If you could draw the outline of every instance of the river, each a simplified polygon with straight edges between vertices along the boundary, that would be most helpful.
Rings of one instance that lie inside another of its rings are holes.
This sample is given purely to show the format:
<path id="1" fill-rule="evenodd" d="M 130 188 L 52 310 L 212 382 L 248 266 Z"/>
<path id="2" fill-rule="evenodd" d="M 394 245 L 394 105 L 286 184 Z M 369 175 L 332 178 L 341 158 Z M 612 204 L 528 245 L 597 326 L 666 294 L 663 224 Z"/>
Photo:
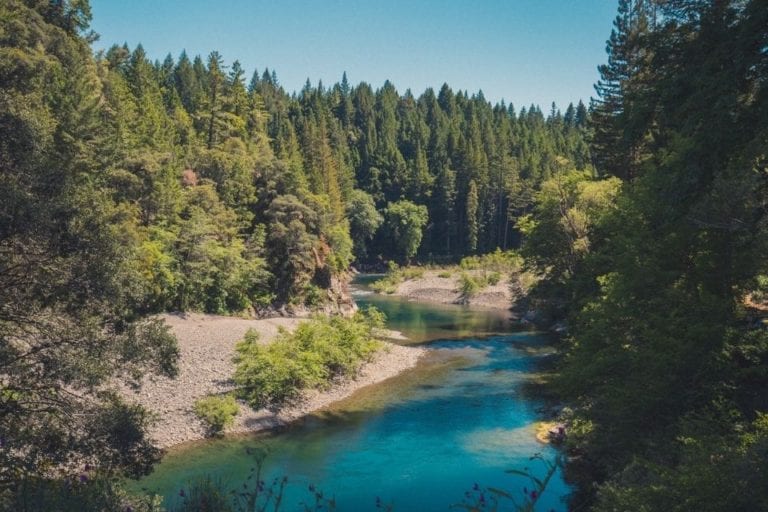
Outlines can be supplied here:
<path id="1" fill-rule="evenodd" d="M 534 378 L 537 359 L 551 353 L 546 337 L 532 332 L 515 331 L 504 312 L 408 302 L 404 299 L 369 294 L 362 279 L 355 297 L 360 306 L 374 305 L 388 315 L 388 328 L 403 332 L 411 343 L 424 344 L 433 350 L 417 367 L 383 383 L 365 388 L 328 410 L 299 421 L 282 431 L 193 443 L 171 450 L 154 472 L 133 487 L 164 495 L 169 506 L 183 498 L 178 495 L 195 479 L 206 474 L 234 489 L 242 485 L 255 461 L 245 450 L 255 447 L 268 452 L 263 469 L 268 483 L 287 475 L 283 511 L 303 510 L 302 503 L 314 503 L 309 486 L 335 498 L 337 511 L 346 512 L 386 509 L 390 504 L 395 512 L 446 510 L 464 500 L 491 499 L 485 488 L 501 488 L 519 500 L 530 483 L 524 476 L 509 474 L 506 470 L 524 470 L 540 478 L 547 472 L 543 461 L 530 458 L 538 453 L 546 460 L 554 460 L 555 450 L 536 441 L 533 426 L 542 404 L 523 390 L 527 379 Z M 558 470 L 537 503 L 536 511 L 565 510 L 563 498 L 570 491 Z M 513 510 L 511 502 L 503 500 L 499 510 Z"/>

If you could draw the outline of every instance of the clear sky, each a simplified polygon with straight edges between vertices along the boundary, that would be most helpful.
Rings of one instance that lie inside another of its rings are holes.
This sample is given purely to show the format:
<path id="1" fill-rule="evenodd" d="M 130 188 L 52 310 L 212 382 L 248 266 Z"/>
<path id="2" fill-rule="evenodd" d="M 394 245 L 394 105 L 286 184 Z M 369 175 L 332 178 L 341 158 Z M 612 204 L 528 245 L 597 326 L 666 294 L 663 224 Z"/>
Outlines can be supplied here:
<path id="1" fill-rule="evenodd" d="M 455 90 L 482 91 L 492 103 L 503 99 L 519 107 L 534 102 L 547 111 L 553 100 L 562 108 L 570 101 L 587 100 L 593 93 L 592 84 L 599 78 L 595 67 L 606 60 L 605 46 L 616 10 L 616 0 L 322 0 L 215 0 L 91 0 L 93 15 L 92 28 L 102 36 L 93 47 L 99 49 L 126 42 L 132 47 L 141 42 L 151 59 L 162 59 L 170 52 L 175 57 L 185 48 L 190 57 L 217 49 L 228 63 L 239 59 L 249 77 L 255 68 L 261 73 L 265 67 L 276 70 L 280 82 L 288 92 L 301 89 L 308 77 L 314 85 L 320 78 L 326 86 L 340 80 L 344 70 L 353 85 L 363 80 L 379 88 L 387 78 L 403 93 L 409 87 L 417 96 L 429 85 L 437 90 L 445 81 Z"/>

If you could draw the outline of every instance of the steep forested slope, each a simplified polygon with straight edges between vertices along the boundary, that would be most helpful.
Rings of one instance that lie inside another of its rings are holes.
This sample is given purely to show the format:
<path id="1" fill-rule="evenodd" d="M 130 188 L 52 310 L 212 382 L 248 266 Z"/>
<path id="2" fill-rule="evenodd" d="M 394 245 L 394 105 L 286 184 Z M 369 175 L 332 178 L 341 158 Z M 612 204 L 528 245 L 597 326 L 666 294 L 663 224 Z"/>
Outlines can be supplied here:
<path id="1" fill-rule="evenodd" d="M 543 185 L 534 212 L 525 225 L 530 240 L 525 252 L 550 278 L 540 286 L 541 298 L 559 306 L 555 314 L 567 314 L 571 330 L 556 390 L 575 407 L 570 419 L 571 477 L 581 485 L 573 508 L 591 505 L 597 510 L 762 510 L 768 508 L 768 333 L 751 297 L 764 296 L 768 234 L 766 218 L 768 170 L 768 9 L 763 1 L 623 1 L 608 45 L 609 63 L 601 67 L 600 95 L 592 107 L 593 150 L 601 178 L 596 181 L 587 176 L 558 177 Z"/>

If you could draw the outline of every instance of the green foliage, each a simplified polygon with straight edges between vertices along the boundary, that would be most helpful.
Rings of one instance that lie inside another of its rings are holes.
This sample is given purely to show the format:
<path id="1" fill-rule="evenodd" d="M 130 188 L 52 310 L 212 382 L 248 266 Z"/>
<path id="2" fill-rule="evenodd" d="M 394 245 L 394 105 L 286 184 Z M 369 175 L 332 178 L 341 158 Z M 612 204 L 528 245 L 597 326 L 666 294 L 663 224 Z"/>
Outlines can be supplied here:
<path id="1" fill-rule="evenodd" d="M 317 214 L 295 196 L 286 195 L 275 198 L 271 203 L 267 212 L 270 220 L 270 228 L 267 240 L 267 254 L 276 279 L 276 291 L 279 299 L 285 301 L 294 296 L 299 296 L 313 277 L 316 263 L 313 253 L 313 248 L 316 252 L 319 241 L 317 235 L 319 220 Z"/>
<path id="2" fill-rule="evenodd" d="M 468 273 L 462 272 L 460 275 L 459 286 L 459 290 L 463 299 L 466 300 L 477 294 L 480 291 L 487 286 L 486 280 L 480 277 L 474 276 Z"/>
<path id="3" fill-rule="evenodd" d="M 466 210 L 467 228 L 467 248 L 469 253 L 473 253 L 477 251 L 479 228 L 478 216 L 479 200 L 477 187 L 475 181 L 471 179 L 467 194 Z"/>
<path id="4" fill-rule="evenodd" d="M 197 416 L 205 423 L 211 434 L 217 435 L 227 427 L 232 425 L 239 411 L 239 407 L 233 395 L 225 395 L 221 396 L 207 396 L 196 401 L 194 405 L 194 410 Z"/>
<path id="5" fill-rule="evenodd" d="M 392 294 L 396 292 L 398 285 L 404 281 L 421 278 L 424 274 L 424 269 L 417 267 L 399 267 L 395 262 L 390 262 L 388 273 L 383 278 L 379 279 L 371 284 L 372 289 L 380 293 Z"/>
<path id="6" fill-rule="evenodd" d="M 248 249 L 242 239 L 237 236 L 237 225 L 235 213 L 222 205 L 213 187 L 206 185 L 200 185 L 189 190 L 186 195 L 188 205 L 182 210 L 178 236 L 174 245 L 175 253 L 180 256 L 178 263 L 181 274 L 178 279 L 177 306 L 180 310 L 201 310 L 214 313 L 223 313 L 229 311 L 240 311 L 259 301 L 259 295 L 264 294 L 270 276 L 264 267 L 264 260 L 248 255 Z"/>
<path id="7" fill-rule="evenodd" d="M 395 203 L 389 203 L 385 212 L 386 225 L 397 246 L 398 254 L 402 261 L 408 262 L 416 253 L 421 243 L 424 228 L 428 220 L 428 212 L 425 206 L 415 204 L 406 200 L 402 200 Z"/>
<path id="8" fill-rule="evenodd" d="M 99 511 L 104 510 L 131 510 L 135 512 L 166 512 L 162 505 L 162 496 L 132 496 L 118 479 L 97 472 L 90 468 L 86 469 L 81 466 L 79 474 L 65 479 L 50 479 L 28 478 L 22 481 L 19 486 L 11 489 L 5 488 L 0 495 L 0 505 L 4 510 L 23 511 L 43 511 L 54 510 L 64 512 Z"/>
<path id="9" fill-rule="evenodd" d="M 496 249 L 495 251 L 484 255 L 463 257 L 459 265 L 462 270 L 475 270 L 492 271 L 500 273 L 517 273 L 522 269 L 523 263 L 522 257 L 516 251 L 503 251 Z"/>
<path id="10" fill-rule="evenodd" d="M 760 274 L 755 277 L 755 283 L 751 295 L 751 299 L 756 302 L 761 303 L 768 302 L 768 276 Z"/>
<path id="11" fill-rule="evenodd" d="M 518 223 L 527 238 L 524 255 L 547 275 L 539 291 L 548 301 L 565 304 L 559 313 L 568 315 L 569 335 L 555 390 L 574 407 L 568 439 L 569 449 L 578 454 L 566 472 L 579 487 L 571 506 L 599 510 L 743 510 L 766 507 L 764 414 L 768 407 L 764 391 L 768 382 L 768 339 L 759 305 L 744 298 L 755 292 L 759 298 L 768 238 L 764 221 L 766 143 L 765 97 L 744 92 L 762 90 L 766 77 L 765 55 L 753 43 L 765 39 L 768 14 L 761 2 L 650 2 L 621 1 L 598 91 L 601 102 L 593 107 L 594 153 L 600 174 L 623 178 L 593 180 L 568 172 L 544 183 L 531 216 Z"/>
<path id="12" fill-rule="evenodd" d="M 317 307 L 321 306 L 325 303 L 327 299 L 327 295 L 320 288 L 315 285 L 310 283 L 307 286 L 303 294 L 304 296 L 304 304 L 311 307 Z"/>
<path id="13" fill-rule="evenodd" d="M 384 221 L 383 217 L 376 208 L 373 197 L 369 194 L 362 190 L 354 189 L 349 198 L 346 209 L 346 216 L 349 220 L 350 224 L 350 234 L 355 243 L 354 248 L 354 254 L 359 258 L 367 256 L 367 241 L 373 238 L 379 228 Z"/>
<path id="14" fill-rule="evenodd" d="M 461 272 L 459 280 L 459 290 L 462 300 L 466 302 L 471 298 L 487 287 L 498 284 L 503 276 L 498 272 L 493 272 L 489 274 L 485 272 L 480 273 L 476 272 Z"/>
<path id="15" fill-rule="evenodd" d="M 85 35 L 92 11 L 87 0 L 51 2 L 10 0 L 0 3 L 0 280 L 0 432 L 15 448 L 3 451 L 0 480 L 14 483 L 48 476 L 52 468 L 74 468 L 84 459 L 112 474 L 135 476 L 147 471 L 160 455 L 143 436 L 150 418 L 139 408 L 120 402 L 107 388 L 117 379 L 137 384 L 145 371 L 174 375 L 179 351 L 171 334 L 156 321 L 136 321 L 144 315 L 171 309 L 226 313 L 291 303 L 320 303 L 335 277 L 345 271 L 355 257 L 412 259 L 417 253 L 450 256 L 514 245 L 514 219 L 531 206 L 531 192 L 556 171 L 555 157 L 562 154 L 580 168 L 589 160 L 581 123 L 561 124 L 559 113 L 545 118 L 537 107 L 515 111 L 444 87 L 437 97 L 430 89 L 419 98 L 399 94 L 390 82 L 375 92 L 368 84 L 308 88 L 293 97 L 282 90 L 273 71 L 245 85 L 243 68 L 214 51 L 204 58 L 185 55 L 154 64 L 142 47 L 115 46 L 95 56 Z M 322 363 L 310 357 L 298 371 L 306 381 L 349 369 L 347 360 L 330 346 L 316 347 Z"/>
<path id="16" fill-rule="evenodd" d="M 380 343 L 373 338 L 372 330 L 383 326 L 383 315 L 374 309 L 357 312 L 352 318 L 334 317 L 317 317 L 301 324 L 291 333 L 284 331 L 269 345 L 259 344 L 256 334 L 251 331 L 237 346 L 235 381 L 242 397 L 255 407 L 274 406 L 295 398 L 305 389 L 325 387 L 336 377 L 351 375 L 380 348 Z"/>
<path id="17" fill-rule="evenodd" d="M 340 273 L 346 271 L 354 259 L 353 246 L 353 241 L 350 235 L 349 226 L 345 223 L 341 223 L 329 229 L 327 234 L 328 244 L 331 249 L 331 258 L 330 263 L 333 270 Z"/>
<path id="18" fill-rule="evenodd" d="M 175 339 L 158 320 L 137 321 L 142 292 L 133 283 L 134 241 L 129 227 L 135 227 L 131 205 L 117 204 L 105 183 L 115 150 L 110 137 L 99 69 L 85 40 L 79 36 L 90 16 L 87 1 L 60 2 L 56 10 L 47 2 L 24 2 L 13 0 L 0 3 L 0 166 L 0 395 L 0 509 L 21 511 L 30 486 L 42 501 L 39 509 L 72 508 L 75 502 L 98 504 L 101 498 L 87 489 L 66 495 L 65 485 L 86 463 L 111 478 L 146 474 L 161 454 L 144 435 L 151 419 L 144 409 L 120 400 L 113 388 L 115 381 L 135 383 L 147 372 L 174 375 L 178 353 Z"/>
<path id="19" fill-rule="evenodd" d="M 543 318 L 563 317 L 569 308 L 578 309 L 577 297 L 593 291 L 595 279 L 591 277 L 587 268 L 598 261 L 594 253 L 602 248 L 606 235 L 603 223 L 618 210 L 622 186 L 619 178 L 596 179 L 586 172 L 570 171 L 543 182 L 541 191 L 536 194 L 536 203 L 531 214 L 525 215 L 518 220 L 518 227 L 525 238 L 522 253 L 529 269 L 547 278 L 538 282 L 530 292 L 531 307 L 538 309 Z"/>
<path id="20" fill-rule="evenodd" d="M 599 240 L 599 234 L 595 232 L 594 226 L 600 223 L 603 216 L 610 214 L 617 206 L 616 200 L 622 185 L 617 178 L 595 180 L 589 174 L 574 171 L 558 176 L 543 183 L 541 190 L 536 197 L 536 204 L 533 215 L 524 219 L 519 226 L 526 238 L 524 253 L 527 259 L 540 268 L 549 271 L 555 280 L 569 277 L 574 273 L 578 265 Z"/>

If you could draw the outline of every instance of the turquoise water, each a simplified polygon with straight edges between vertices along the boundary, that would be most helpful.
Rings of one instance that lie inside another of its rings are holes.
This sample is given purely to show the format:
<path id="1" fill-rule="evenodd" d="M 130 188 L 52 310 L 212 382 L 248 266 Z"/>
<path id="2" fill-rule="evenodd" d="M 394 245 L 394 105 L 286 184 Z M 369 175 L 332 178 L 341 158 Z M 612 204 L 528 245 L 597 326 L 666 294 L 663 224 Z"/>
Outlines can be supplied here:
<path id="1" fill-rule="evenodd" d="M 543 477 L 545 469 L 541 462 L 529 458 L 538 452 L 551 461 L 555 450 L 536 442 L 532 425 L 539 403 L 522 393 L 522 383 L 531 376 L 537 358 L 548 352 L 546 339 L 533 333 L 521 332 L 486 337 L 466 336 L 466 331 L 474 328 L 484 335 L 506 326 L 505 313 L 415 304 L 378 296 L 358 296 L 360 304 L 374 303 L 392 317 L 390 327 L 420 339 L 435 350 L 419 367 L 385 383 L 367 388 L 329 410 L 291 426 L 283 432 L 197 443 L 171 452 L 154 473 L 140 482 L 139 486 L 166 496 L 171 504 L 190 480 L 208 474 L 234 487 L 240 486 L 255 463 L 245 448 L 258 445 L 269 451 L 264 468 L 267 480 L 288 475 L 284 510 L 300 510 L 302 502 L 311 502 L 310 484 L 335 498 L 340 511 L 376 510 L 377 497 L 397 511 L 421 511 L 444 510 L 462 501 L 464 494 L 475 486 L 501 488 L 521 498 L 523 487 L 531 484 L 523 477 L 507 474 L 504 470 L 529 468 L 535 476 Z M 537 504 L 537 510 L 566 510 L 561 498 L 570 491 L 557 473 Z"/>
<path id="2" fill-rule="evenodd" d="M 410 302 L 402 298 L 371 293 L 361 284 L 353 293 L 359 306 L 373 305 L 382 311 L 387 315 L 387 325 L 389 329 L 400 331 L 407 335 L 411 342 L 419 342 L 444 338 L 449 339 L 507 333 L 513 330 L 509 312 L 489 309 L 470 308 L 463 306 Z"/>

